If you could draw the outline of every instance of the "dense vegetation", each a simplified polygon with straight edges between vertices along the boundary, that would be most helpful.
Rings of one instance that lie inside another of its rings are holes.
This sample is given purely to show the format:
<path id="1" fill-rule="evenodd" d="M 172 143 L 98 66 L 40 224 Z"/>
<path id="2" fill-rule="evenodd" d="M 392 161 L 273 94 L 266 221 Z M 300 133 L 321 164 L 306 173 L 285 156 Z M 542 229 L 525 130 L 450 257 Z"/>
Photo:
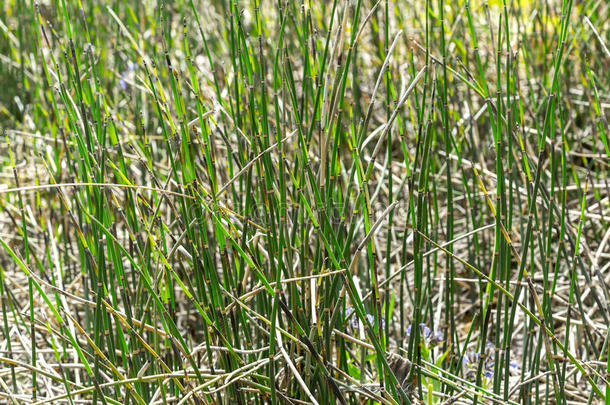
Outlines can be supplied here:
<path id="1" fill-rule="evenodd" d="M 5 0 L 0 6 L 0 163 L 0 403 L 105 404 L 306 404 L 364 403 L 559 404 L 609 403 L 610 151 L 607 111 L 610 107 L 610 3 L 604 0 L 276 0 L 178 0 L 174 1 L 94 0 Z"/>

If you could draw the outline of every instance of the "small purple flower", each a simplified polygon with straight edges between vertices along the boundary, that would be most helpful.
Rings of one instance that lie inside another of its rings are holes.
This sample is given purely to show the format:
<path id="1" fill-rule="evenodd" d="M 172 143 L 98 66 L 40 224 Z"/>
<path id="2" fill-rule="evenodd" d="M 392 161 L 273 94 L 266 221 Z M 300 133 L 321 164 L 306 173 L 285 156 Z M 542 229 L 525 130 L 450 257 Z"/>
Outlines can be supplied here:
<path id="1" fill-rule="evenodd" d="M 425 344 L 432 346 L 435 346 L 439 344 L 444 341 L 444 334 L 440 331 L 433 331 L 427 324 L 423 323 L 419 323 L 420 330 Z M 409 336 L 411 335 L 411 324 L 406 331 L 406 335 Z"/>
<path id="2" fill-rule="evenodd" d="M 432 346 L 436 346 L 440 344 L 444 341 L 444 334 L 440 331 L 434 331 L 436 332 L 432 333 L 430 337 L 429 336 L 430 343 Z"/>
<path id="3" fill-rule="evenodd" d="M 496 349 L 495 345 L 492 343 L 488 343 L 485 347 L 484 353 L 472 352 L 468 352 L 463 356 L 462 360 L 465 376 L 471 378 L 475 376 L 478 369 L 479 363 L 482 359 L 482 366 L 483 368 L 482 375 L 488 379 L 492 377 L 495 369 L 495 356 L 497 352 L 504 353 L 504 351 Z M 518 363 L 514 360 L 510 360 L 510 367 L 514 369 L 518 367 Z"/>
<path id="4" fill-rule="evenodd" d="M 462 358 L 462 362 L 464 371 L 466 377 L 472 377 L 475 375 L 477 368 L 477 363 L 479 362 L 481 355 L 479 352 L 469 352 L 464 354 Z"/>
<path id="5" fill-rule="evenodd" d="M 354 315 L 352 316 L 354 312 L 354 308 L 352 307 L 348 307 L 345 312 L 346 318 L 349 318 L 348 325 L 349 326 L 353 329 L 357 329 L 360 327 L 360 323 L 358 317 Z M 373 325 L 375 324 L 375 320 L 374 316 L 370 314 L 366 314 L 366 317 L 369 323 Z M 382 328 L 385 328 L 385 322 L 386 321 L 382 320 Z"/>
<path id="6" fill-rule="evenodd" d="M 348 318 L 348 326 L 349 326 L 353 329 L 358 329 L 359 325 L 359 322 L 357 316 L 351 316 L 354 312 L 354 308 L 352 307 L 347 307 L 345 311 L 345 317 Z"/>
<path id="7" fill-rule="evenodd" d="M 120 87 L 121 87 L 124 92 L 127 88 L 127 80 L 131 73 L 135 71 L 137 67 L 137 65 L 130 61 L 128 61 L 127 64 L 127 70 L 123 71 L 119 80 Z"/>
<path id="8" fill-rule="evenodd" d="M 481 354 L 478 352 L 469 352 L 464 355 L 462 359 L 463 363 L 463 364 L 472 365 L 479 361 Z"/>

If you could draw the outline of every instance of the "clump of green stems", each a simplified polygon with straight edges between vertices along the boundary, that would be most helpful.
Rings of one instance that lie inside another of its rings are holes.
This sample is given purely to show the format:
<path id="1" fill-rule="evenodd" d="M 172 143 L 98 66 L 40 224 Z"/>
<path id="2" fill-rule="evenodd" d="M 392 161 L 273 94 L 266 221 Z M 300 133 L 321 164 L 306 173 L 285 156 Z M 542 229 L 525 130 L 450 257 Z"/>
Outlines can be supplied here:
<path id="1" fill-rule="evenodd" d="M 0 131 L 5 141 L 0 147 L 0 403 L 187 404 L 311 403 L 316 404 L 478 403 L 525 404 L 610 403 L 609 381 L 610 153 L 607 112 L 610 105 L 610 5 L 602 0 L 490 0 L 330 0 L 205 0 L 150 1 L 14 0 L 0 4 Z M 473 374 L 465 376 L 464 355 L 494 349 L 468 363 Z M 425 329 L 443 336 L 433 346 Z"/>

